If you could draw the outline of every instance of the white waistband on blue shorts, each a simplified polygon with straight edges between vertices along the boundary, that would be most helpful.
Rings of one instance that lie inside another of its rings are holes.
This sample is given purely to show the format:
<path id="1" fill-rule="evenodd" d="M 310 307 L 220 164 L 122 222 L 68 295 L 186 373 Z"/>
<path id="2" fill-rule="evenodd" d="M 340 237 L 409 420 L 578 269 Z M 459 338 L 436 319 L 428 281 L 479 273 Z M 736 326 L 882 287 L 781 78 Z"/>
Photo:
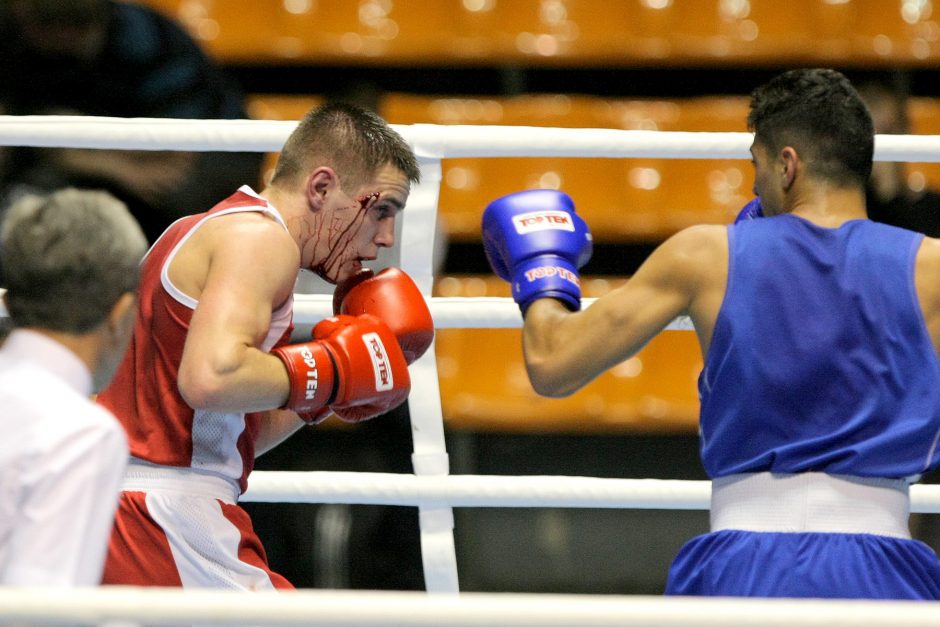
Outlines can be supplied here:
<path id="1" fill-rule="evenodd" d="M 240 493 L 239 487 L 235 482 L 217 475 L 204 473 L 187 467 L 173 467 L 152 464 L 132 457 L 126 471 L 122 487 L 122 491 L 157 492 L 174 492 L 188 495 L 209 497 L 231 504 L 236 504 Z"/>
<path id="2" fill-rule="evenodd" d="M 713 480 L 711 502 L 711 531 L 738 530 L 764 532 L 801 532 L 871 534 L 910 539 L 908 520 L 910 512 L 909 486 L 906 480 L 868 478 L 820 473 L 776 474 L 767 473 L 731 475 Z"/>

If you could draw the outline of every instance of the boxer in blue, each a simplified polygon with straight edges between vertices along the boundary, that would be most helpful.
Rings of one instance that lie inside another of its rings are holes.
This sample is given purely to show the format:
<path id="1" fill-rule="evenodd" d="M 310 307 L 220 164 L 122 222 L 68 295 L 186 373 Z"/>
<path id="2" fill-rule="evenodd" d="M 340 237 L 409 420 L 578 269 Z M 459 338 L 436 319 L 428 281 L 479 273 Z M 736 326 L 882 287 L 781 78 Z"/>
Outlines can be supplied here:
<path id="1" fill-rule="evenodd" d="M 699 383 L 701 402 L 701 458 L 713 482 L 710 532 L 687 543 L 672 563 L 666 594 L 731 596 L 940 599 L 940 561 L 929 547 L 911 539 L 908 528 L 909 484 L 940 462 L 940 241 L 866 219 L 865 184 L 871 171 L 874 137 L 870 114 L 846 78 L 832 69 L 786 71 L 753 92 L 749 114 L 756 195 L 732 226 L 702 225 L 681 231 L 659 246 L 626 284 L 581 311 L 578 269 L 590 258 L 591 234 L 565 193 L 545 190 L 522 192 L 497 199 L 484 210 L 482 235 L 493 270 L 508 281 L 524 315 L 523 344 L 528 373 L 534 389 L 545 396 L 566 396 L 635 353 L 679 314 L 691 316 L 705 360 Z"/>

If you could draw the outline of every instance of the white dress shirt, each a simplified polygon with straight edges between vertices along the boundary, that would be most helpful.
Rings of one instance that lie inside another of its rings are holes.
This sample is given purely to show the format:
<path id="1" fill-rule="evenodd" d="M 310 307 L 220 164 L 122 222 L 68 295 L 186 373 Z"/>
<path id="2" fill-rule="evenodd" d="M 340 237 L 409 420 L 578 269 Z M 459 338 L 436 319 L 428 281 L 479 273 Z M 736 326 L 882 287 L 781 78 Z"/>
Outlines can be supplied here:
<path id="1" fill-rule="evenodd" d="M 49 586 L 86 586 L 99 584 L 128 453 L 126 434 L 112 414 L 91 400 L 92 376 L 85 364 L 63 345 L 40 333 L 20 329 L 14 330 L 0 349 L 0 585 Z"/>

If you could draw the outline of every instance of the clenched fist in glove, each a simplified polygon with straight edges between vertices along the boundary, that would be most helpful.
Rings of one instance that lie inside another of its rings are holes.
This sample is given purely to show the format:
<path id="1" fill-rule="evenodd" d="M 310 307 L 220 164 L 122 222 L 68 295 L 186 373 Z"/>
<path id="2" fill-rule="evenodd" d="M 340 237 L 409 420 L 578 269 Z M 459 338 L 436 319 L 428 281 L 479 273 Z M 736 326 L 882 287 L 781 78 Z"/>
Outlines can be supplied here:
<path id="1" fill-rule="evenodd" d="M 327 407 L 341 419 L 350 422 L 358 422 L 387 412 L 404 402 L 410 390 L 410 378 L 404 356 L 392 331 L 383 322 L 371 315 L 366 314 L 357 316 L 342 315 L 326 318 L 313 328 L 313 341 L 274 348 L 271 352 L 285 364 L 290 380 L 290 391 L 288 399 L 283 408 L 293 410 L 310 423 L 325 418 Z"/>
<path id="2" fill-rule="evenodd" d="M 371 269 L 363 269 L 352 277 L 338 284 L 333 297 L 333 314 L 358 315 L 368 313 L 382 319 L 389 327 L 397 338 L 406 360 L 410 364 L 422 356 L 434 339 L 434 324 L 426 302 L 418 287 L 406 273 L 397 268 L 387 268 L 375 275 Z"/>
<path id="3" fill-rule="evenodd" d="M 579 269 L 589 260 L 592 252 L 592 238 L 586 223 L 575 212 L 573 201 L 567 194 L 553 190 L 531 190 L 508 195 L 491 202 L 485 209 L 482 221 L 482 230 L 485 252 L 491 266 L 498 276 L 511 283 L 513 297 L 524 315 L 531 303 L 540 298 L 555 298 L 572 310 L 579 310 L 581 297 Z"/>

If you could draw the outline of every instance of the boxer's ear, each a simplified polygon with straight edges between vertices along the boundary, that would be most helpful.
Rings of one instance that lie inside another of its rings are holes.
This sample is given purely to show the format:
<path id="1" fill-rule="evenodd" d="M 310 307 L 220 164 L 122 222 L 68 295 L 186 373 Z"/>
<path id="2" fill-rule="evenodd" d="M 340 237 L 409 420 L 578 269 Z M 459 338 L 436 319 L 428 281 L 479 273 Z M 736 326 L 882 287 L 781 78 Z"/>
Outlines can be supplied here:
<path id="1" fill-rule="evenodd" d="M 339 188 L 338 178 L 334 170 L 327 166 L 321 166 L 312 172 L 307 178 L 305 192 L 307 199 L 308 205 L 312 211 L 316 212 L 322 209 L 329 194 L 335 189 Z"/>
<path id="2" fill-rule="evenodd" d="M 800 159 L 798 154 L 793 147 L 787 146 L 781 150 L 780 157 L 782 165 L 781 178 L 781 184 L 784 191 L 788 191 L 792 186 L 800 166 Z"/>

